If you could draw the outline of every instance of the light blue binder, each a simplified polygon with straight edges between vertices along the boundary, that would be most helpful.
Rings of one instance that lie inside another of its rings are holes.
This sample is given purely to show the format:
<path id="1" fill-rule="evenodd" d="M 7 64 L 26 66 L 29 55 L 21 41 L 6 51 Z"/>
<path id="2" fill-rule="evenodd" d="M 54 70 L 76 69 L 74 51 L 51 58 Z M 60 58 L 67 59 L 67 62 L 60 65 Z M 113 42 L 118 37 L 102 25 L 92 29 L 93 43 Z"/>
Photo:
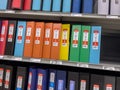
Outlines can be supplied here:
<path id="1" fill-rule="evenodd" d="M 63 0 L 53 0 L 52 11 L 56 11 L 59 12 L 61 11 L 62 1 Z"/>
<path id="2" fill-rule="evenodd" d="M 71 10 L 72 0 L 63 0 L 63 3 L 62 12 L 66 12 L 67 13 L 71 12 Z"/>
<path id="3" fill-rule="evenodd" d="M 51 11 L 52 0 L 43 0 L 43 6 L 42 11 Z"/>
<path id="4" fill-rule="evenodd" d="M 93 11 L 93 0 L 83 0 L 83 13 L 92 13 Z"/>
<path id="5" fill-rule="evenodd" d="M 24 44 L 25 37 L 26 27 L 26 21 L 18 21 L 17 31 L 16 36 L 16 41 L 15 45 L 14 56 L 18 57 L 22 57 L 23 56 Z M 22 38 L 19 36 L 22 35 Z"/>
<path id="6" fill-rule="evenodd" d="M 7 6 L 8 0 L 0 0 L 0 10 L 6 10 L 7 8 Z"/>
<path id="7" fill-rule="evenodd" d="M 33 0 L 32 9 L 33 10 L 41 10 L 42 0 Z"/>
<path id="8" fill-rule="evenodd" d="M 100 60 L 100 51 L 101 37 L 101 26 L 92 26 L 91 36 L 91 40 L 90 51 L 90 58 L 89 62 L 92 64 L 99 64 Z"/>

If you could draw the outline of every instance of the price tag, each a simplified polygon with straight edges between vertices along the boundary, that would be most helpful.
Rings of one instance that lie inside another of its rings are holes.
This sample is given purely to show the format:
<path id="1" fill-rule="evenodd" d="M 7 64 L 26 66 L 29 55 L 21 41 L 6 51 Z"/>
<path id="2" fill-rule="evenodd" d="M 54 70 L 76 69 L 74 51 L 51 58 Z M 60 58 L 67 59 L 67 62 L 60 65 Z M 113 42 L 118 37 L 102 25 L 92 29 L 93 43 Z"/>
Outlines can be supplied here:
<path id="1" fill-rule="evenodd" d="M 50 61 L 50 64 L 57 64 L 57 62 L 55 61 Z"/>
<path id="2" fill-rule="evenodd" d="M 77 16 L 81 17 L 83 15 L 81 14 L 71 14 L 71 16 Z"/>
<path id="3" fill-rule="evenodd" d="M 0 59 L 3 59 L 4 56 L 0 55 Z"/>
<path id="4" fill-rule="evenodd" d="M 22 61 L 22 58 L 16 57 L 12 60 L 21 61 Z"/>
<path id="5" fill-rule="evenodd" d="M 113 19 L 118 18 L 120 17 L 117 16 L 106 16 L 106 18 L 112 18 L 110 19 L 115 18 Z"/>
<path id="6" fill-rule="evenodd" d="M 41 59 L 37 59 L 33 58 L 29 60 L 32 62 L 41 62 Z"/>
<path id="7" fill-rule="evenodd" d="M 90 66 L 87 64 L 80 64 L 80 67 L 84 67 L 88 68 Z"/>
<path id="8" fill-rule="evenodd" d="M 79 67 L 80 65 L 78 62 L 76 66 Z"/>
<path id="9" fill-rule="evenodd" d="M 57 61 L 57 64 L 62 65 L 62 61 Z"/>
<path id="10" fill-rule="evenodd" d="M 115 67 L 109 67 L 103 66 L 103 69 L 106 70 L 111 70 L 115 71 Z"/>

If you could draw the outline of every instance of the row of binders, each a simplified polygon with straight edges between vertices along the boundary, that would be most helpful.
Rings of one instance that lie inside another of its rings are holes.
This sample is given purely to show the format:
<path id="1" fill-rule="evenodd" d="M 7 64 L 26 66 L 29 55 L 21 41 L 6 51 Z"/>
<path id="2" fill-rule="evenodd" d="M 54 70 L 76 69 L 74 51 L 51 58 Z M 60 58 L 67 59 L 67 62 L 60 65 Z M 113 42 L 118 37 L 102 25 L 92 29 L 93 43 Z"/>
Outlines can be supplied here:
<path id="1" fill-rule="evenodd" d="M 120 0 L 1 0 L 0 5 L 0 10 L 12 9 L 23 10 L 43 11 L 56 12 L 64 12 L 71 13 L 69 12 L 78 13 L 94 13 L 108 15 L 108 14 L 115 15 L 120 15 Z"/>
<path id="2" fill-rule="evenodd" d="M 67 71 L 51 69 L 43 69 L 29 68 L 29 70 L 25 67 L 17 67 L 17 68 L 16 72 L 15 69 L 11 66 L 4 65 L 0 65 L 0 90 L 119 90 L 120 88 L 120 77 L 112 76 L 103 75 L 93 74 L 81 72 L 77 72 Z"/>
<path id="3" fill-rule="evenodd" d="M 0 31 L 1 29 L 0 38 L 0 55 L 11 55 L 16 57 L 35 58 L 41 58 L 58 60 L 62 60 L 66 61 L 71 60 L 69 61 L 84 62 L 96 64 L 99 64 L 100 58 L 100 53 L 101 33 L 101 26 L 97 26 L 79 25 L 72 25 L 71 24 L 72 28 L 70 28 L 70 24 L 55 23 L 49 22 L 51 23 L 28 21 L 24 21 L 6 20 L 2 20 L 0 23 Z"/>

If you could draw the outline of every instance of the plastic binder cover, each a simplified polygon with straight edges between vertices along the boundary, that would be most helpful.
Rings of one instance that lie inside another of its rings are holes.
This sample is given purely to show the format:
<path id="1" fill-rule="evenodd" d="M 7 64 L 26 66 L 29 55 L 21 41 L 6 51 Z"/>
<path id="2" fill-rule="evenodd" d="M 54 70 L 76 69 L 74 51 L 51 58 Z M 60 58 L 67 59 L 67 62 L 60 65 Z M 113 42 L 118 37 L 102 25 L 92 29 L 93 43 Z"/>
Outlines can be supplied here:
<path id="1" fill-rule="evenodd" d="M 24 10 L 31 10 L 32 5 L 32 1 L 34 0 L 25 0 L 24 3 Z"/>
<path id="2" fill-rule="evenodd" d="M 35 90 L 36 89 L 37 81 L 37 69 L 31 68 L 29 68 L 29 72 L 28 83 L 27 90 Z"/>
<path id="3" fill-rule="evenodd" d="M 119 90 L 120 88 L 120 77 L 116 77 L 116 90 Z"/>
<path id="4" fill-rule="evenodd" d="M 66 90 L 66 71 L 59 71 L 58 69 L 57 73 L 56 86 L 56 90 Z M 62 74 L 62 75 L 61 76 L 61 74 Z"/>
<path id="5" fill-rule="evenodd" d="M 100 60 L 100 51 L 101 37 L 101 26 L 92 26 L 91 33 L 91 39 L 90 52 L 90 58 L 89 62 L 93 64 L 99 64 Z"/>
<path id="6" fill-rule="evenodd" d="M 89 78 L 89 73 L 81 73 L 80 71 L 80 85 L 79 90 L 89 90 L 89 85 L 90 87 L 89 83 L 90 85 L 89 81 L 90 77 Z"/>
<path id="7" fill-rule="evenodd" d="M 47 70 L 42 69 L 38 69 L 38 75 L 37 73 L 38 77 L 37 84 L 37 89 L 35 90 L 47 90 Z"/>
<path id="8" fill-rule="evenodd" d="M 68 72 L 68 80 L 67 84 L 68 82 L 67 87 L 68 85 L 67 90 L 79 90 L 78 86 L 79 88 L 79 73 L 77 72 Z"/>
<path id="9" fill-rule="evenodd" d="M 62 4 L 62 0 L 53 0 L 52 11 L 54 11 L 57 12 L 55 11 L 60 12 L 61 10 Z"/>
<path id="10" fill-rule="evenodd" d="M 72 34 L 71 39 L 70 52 L 70 61 L 74 61 L 79 62 L 80 52 L 81 38 L 81 33 L 82 29 L 81 31 L 81 25 L 72 25 Z"/>
<path id="11" fill-rule="evenodd" d="M 34 42 L 33 53 L 33 57 L 36 58 L 42 58 L 43 52 L 43 44 L 44 40 L 43 42 L 44 38 L 44 27 L 45 29 L 44 25 L 45 26 L 44 22 L 36 22 L 35 31 Z"/>
<path id="12" fill-rule="evenodd" d="M 11 9 L 12 4 L 12 0 L 8 0 L 7 7 L 7 9 Z"/>
<path id="13" fill-rule="evenodd" d="M 51 53 L 51 59 L 59 59 L 60 53 L 60 42 L 61 34 L 61 30 L 62 24 L 60 23 L 54 23 L 53 26 L 53 31 L 52 40 Z"/>
<path id="14" fill-rule="evenodd" d="M 42 0 L 33 0 L 32 6 L 32 10 L 41 10 L 42 4 Z"/>
<path id="15" fill-rule="evenodd" d="M 80 13 L 81 11 L 81 0 L 73 0 L 72 7 L 72 12 L 75 13 Z"/>
<path id="16" fill-rule="evenodd" d="M 6 42 L 5 55 L 13 55 L 14 53 L 15 40 L 16 32 L 17 22 L 13 20 L 9 20 L 8 29 L 7 37 Z"/>
<path id="17" fill-rule="evenodd" d="M 24 1 L 25 0 L 13 0 L 12 3 L 12 9 L 16 9 L 21 10 L 23 9 Z"/>
<path id="18" fill-rule="evenodd" d="M 51 11 L 52 4 L 52 0 L 43 0 L 43 4 L 42 11 Z"/>
<path id="19" fill-rule="evenodd" d="M 6 10 L 7 9 L 8 1 L 9 0 L 1 0 L 0 3 L 0 10 Z"/>
<path id="20" fill-rule="evenodd" d="M 26 29 L 26 22 L 24 21 L 18 21 L 17 30 L 16 37 L 15 48 L 14 52 L 14 56 L 21 57 L 23 56 L 24 44 L 25 35 Z"/>
<path id="21" fill-rule="evenodd" d="M 49 60 L 51 52 L 52 38 L 53 27 L 53 23 L 46 23 L 45 26 L 45 32 L 44 39 L 43 52 L 43 58 L 48 58 Z"/>
<path id="22" fill-rule="evenodd" d="M 72 0 L 63 0 L 62 12 L 69 13 L 71 12 Z"/>
<path id="23" fill-rule="evenodd" d="M 101 15 L 108 15 L 109 14 L 109 2 L 110 0 L 98 0 L 98 14 L 101 14 Z M 111 1 L 113 1 L 111 0 Z"/>
<path id="24" fill-rule="evenodd" d="M 82 34 L 81 37 L 82 35 L 81 40 L 80 55 L 80 62 L 89 62 L 90 48 L 90 31 L 91 27 L 89 26 L 82 26 Z"/>
<path id="25" fill-rule="evenodd" d="M 4 82 L 3 81 L 4 79 L 5 67 L 4 65 L 0 64 L 0 90 L 3 90 Z"/>
<path id="26" fill-rule="evenodd" d="M 5 51 L 6 43 L 7 34 L 8 28 L 8 20 L 3 20 L 2 23 L 2 27 L 0 35 L 0 55 L 4 55 Z"/>
<path id="27" fill-rule="evenodd" d="M 62 33 L 60 45 L 60 60 L 66 60 L 64 61 L 68 60 L 69 54 L 69 45 L 70 31 L 70 24 L 63 24 L 62 27 Z"/>
<path id="28" fill-rule="evenodd" d="M 31 21 L 32 22 L 27 22 L 26 33 L 25 41 L 24 50 L 24 57 L 32 57 L 33 49 L 33 45 L 34 41 L 33 43 L 34 39 L 35 27 L 35 22 Z"/>

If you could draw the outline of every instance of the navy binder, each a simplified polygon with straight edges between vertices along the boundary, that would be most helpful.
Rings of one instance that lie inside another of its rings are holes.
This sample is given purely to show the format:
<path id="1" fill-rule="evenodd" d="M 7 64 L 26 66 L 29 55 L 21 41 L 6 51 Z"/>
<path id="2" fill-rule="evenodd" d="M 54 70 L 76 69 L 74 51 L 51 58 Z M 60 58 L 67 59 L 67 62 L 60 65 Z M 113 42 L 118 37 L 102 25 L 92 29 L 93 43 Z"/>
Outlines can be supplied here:
<path id="1" fill-rule="evenodd" d="M 6 10 L 7 8 L 7 6 L 8 0 L 1 0 L 0 3 L 0 10 Z"/>
<path id="2" fill-rule="evenodd" d="M 81 11 L 81 0 L 73 0 L 72 7 L 72 12 L 75 13 L 80 13 Z"/>
<path id="3" fill-rule="evenodd" d="M 57 73 L 56 86 L 56 90 L 66 90 L 66 71 L 59 71 L 58 69 Z"/>
<path id="4" fill-rule="evenodd" d="M 54 11 L 57 12 L 55 11 L 60 12 L 61 11 L 62 1 L 63 0 L 53 0 L 52 11 Z"/>

